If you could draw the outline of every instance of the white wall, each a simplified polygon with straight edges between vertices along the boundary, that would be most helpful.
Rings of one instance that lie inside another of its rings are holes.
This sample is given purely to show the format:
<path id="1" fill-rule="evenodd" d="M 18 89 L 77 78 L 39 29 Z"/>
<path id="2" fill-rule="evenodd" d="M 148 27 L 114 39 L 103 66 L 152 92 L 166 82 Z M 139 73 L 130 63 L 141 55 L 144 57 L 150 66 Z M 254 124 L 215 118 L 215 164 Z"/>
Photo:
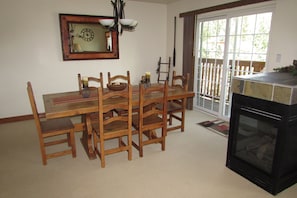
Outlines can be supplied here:
<path id="1" fill-rule="evenodd" d="M 278 67 L 284 66 L 291 65 L 294 59 L 297 59 L 297 24 L 296 26 L 297 18 L 296 12 L 297 4 L 297 0 L 277 0 L 275 12 L 273 16 L 273 20 L 271 30 L 271 39 L 269 49 L 268 63 L 269 69 L 268 71 L 273 71 L 273 68 Z M 281 58 L 280 62 L 277 62 L 277 54 L 281 54 Z"/>
<path id="2" fill-rule="evenodd" d="M 40 112 L 44 111 L 42 98 L 42 94 L 57 92 L 77 90 L 77 73 L 84 75 L 97 75 L 102 71 L 106 79 L 108 70 L 113 74 L 125 73 L 128 69 L 130 71 L 133 83 L 138 83 L 144 72 L 149 71 L 154 74 L 157 67 L 157 61 L 160 56 L 166 57 L 166 37 L 167 9 L 166 5 L 135 2 L 127 2 L 125 10 L 126 18 L 135 18 L 139 23 L 135 32 L 125 32 L 119 37 L 120 55 L 120 59 L 110 60 L 63 61 L 62 56 L 58 13 L 63 13 L 113 16 L 113 11 L 109 0 L 27 0 L 23 1 L 15 0 L 2 0 L 0 8 L 0 23 L 1 27 L 0 34 L 0 82 L 1 86 L 0 109 L 0 118 L 30 114 L 32 113 L 30 107 L 26 89 L 26 82 L 31 80 L 34 90 L 38 108 Z M 153 80 L 157 77 L 152 75 Z"/>

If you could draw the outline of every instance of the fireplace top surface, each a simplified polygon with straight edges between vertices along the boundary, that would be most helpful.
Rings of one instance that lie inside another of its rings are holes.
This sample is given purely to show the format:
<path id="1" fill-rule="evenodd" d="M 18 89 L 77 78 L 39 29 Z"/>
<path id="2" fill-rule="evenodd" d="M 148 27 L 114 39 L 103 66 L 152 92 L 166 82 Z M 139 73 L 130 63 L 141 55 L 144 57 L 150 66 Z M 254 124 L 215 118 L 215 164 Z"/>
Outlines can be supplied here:
<path id="1" fill-rule="evenodd" d="M 261 73 L 253 75 L 249 75 L 239 76 L 233 77 L 232 84 L 231 89 L 232 87 L 232 92 L 244 95 L 262 99 L 276 102 L 289 105 L 297 104 L 297 77 L 289 73 L 273 72 L 266 73 Z"/>
<path id="2" fill-rule="evenodd" d="M 286 86 L 290 86 L 297 87 L 297 76 L 293 76 L 292 74 L 283 72 L 270 72 L 266 73 L 261 73 L 252 75 L 248 75 L 235 77 L 236 78 L 241 78 L 247 80 L 261 82 L 266 83 L 277 84 Z"/>

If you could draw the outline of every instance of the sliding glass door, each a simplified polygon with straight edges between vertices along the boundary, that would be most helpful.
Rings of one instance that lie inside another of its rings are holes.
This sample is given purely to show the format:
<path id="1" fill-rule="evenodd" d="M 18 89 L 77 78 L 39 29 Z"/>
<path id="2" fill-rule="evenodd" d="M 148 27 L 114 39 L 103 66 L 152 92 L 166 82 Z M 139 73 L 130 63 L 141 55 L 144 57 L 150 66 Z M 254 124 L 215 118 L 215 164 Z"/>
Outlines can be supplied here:
<path id="1" fill-rule="evenodd" d="M 230 91 L 231 80 L 233 76 L 257 73 L 264 71 L 269 41 L 269 36 L 272 12 L 261 12 L 259 13 L 235 16 L 222 16 L 214 18 L 198 19 L 197 22 L 195 72 L 194 86 L 196 91 L 196 96 L 194 106 L 225 119 L 229 118 L 231 105 L 230 107 L 231 98 Z"/>

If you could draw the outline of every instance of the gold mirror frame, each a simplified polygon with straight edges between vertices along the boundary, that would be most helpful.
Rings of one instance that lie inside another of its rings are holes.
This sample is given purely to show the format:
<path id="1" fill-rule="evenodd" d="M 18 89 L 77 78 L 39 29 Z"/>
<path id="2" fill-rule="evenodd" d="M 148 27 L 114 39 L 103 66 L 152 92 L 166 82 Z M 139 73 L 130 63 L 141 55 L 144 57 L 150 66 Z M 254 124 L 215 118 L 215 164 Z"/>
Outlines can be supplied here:
<path id="1" fill-rule="evenodd" d="M 61 36 L 63 60 L 80 60 L 103 59 L 119 59 L 118 35 L 118 31 L 109 31 L 99 24 L 99 19 L 113 19 L 113 17 L 103 16 L 82 15 L 66 14 L 59 14 Z M 79 28 L 75 29 L 74 26 Z M 103 41 L 102 38 L 106 38 Z"/>

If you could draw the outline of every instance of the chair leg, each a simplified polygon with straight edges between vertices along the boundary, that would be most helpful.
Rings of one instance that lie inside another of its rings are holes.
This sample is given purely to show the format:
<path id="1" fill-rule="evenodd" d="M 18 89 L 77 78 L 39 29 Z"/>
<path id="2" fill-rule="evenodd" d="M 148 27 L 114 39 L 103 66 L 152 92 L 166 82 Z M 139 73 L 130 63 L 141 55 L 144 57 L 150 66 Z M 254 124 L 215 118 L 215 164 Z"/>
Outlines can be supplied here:
<path id="1" fill-rule="evenodd" d="M 94 131 L 93 134 L 93 141 L 94 149 L 100 159 L 101 163 L 101 167 L 104 168 L 105 166 L 104 146 L 104 142 L 102 140 L 101 142 L 101 137 L 100 139 Z M 100 145 L 100 150 L 99 152 L 98 145 L 98 141 Z"/>
<path id="2" fill-rule="evenodd" d="M 122 138 L 123 137 L 119 137 L 118 140 L 118 146 L 121 147 L 122 145 L 122 141 L 123 143 Z"/>
<path id="3" fill-rule="evenodd" d="M 93 131 L 93 143 L 94 149 L 97 153 L 98 148 L 97 150 L 97 136 Z"/>
<path id="4" fill-rule="evenodd" d="M 169 125 L 172 125 L 172 113 L 170 113 L 169 116 Z"/>
<path id="5" fill-rule="evenodd" d="M 74 130 L 71 130 L 69 135 L 68 133 L 69 136 L 70 134 L 70 138 L 72 150 L 72 157 L 75 158 L 76 156 L 76 147 L 75 143 Z"/>
<path id="6" fill-rule="evenodd" d="M 143 157 L 143 132 L 141 131 L 139 131 L 139 146 L 138 144 L 139 148 L 139 156 L 142 157 Z"/>
<path id="7" fill-rule="evenodd" d="M 69 147 L 71 147 L 72 143 L 71 142 L 71 137 L 70 133 L 72 132 L 68 133 L 67 134 L 67 142 Z"/>
<path id="8" fill-rule="evenodd" d="M 104 143 L 104 139 L 103 141 L 101 136 L 100 138 L 100 156 L 99 156 L 101 160 L 101 167 L 104 168 L 105 168 L 105 156 Z"/>
<path id="9" fill-rule="evenodd" d="M 161 148 L 163 152 L 165 149 L 165 138 L 167 134 L 165 127 L 163 127 L 162 130 L 162 139 Z"/>
<path id="10" fill-rule="evenodd" d="M 132 160 L 132 134 L 129 134 L 127 138 L 128 142 L 128 148 L 129 146 L 128 153 L 128 160 Z"/>
<path id="11" fill-rule="evenodd" d="M 44 141 L 43 139 L 41 140 L 40 141 L 40 146 L 42 161 L 43 165 L 47 165 L 47 160 L 45 148 Z"/>
<path id="12" fill-rule="evenodd" d="M 184 132 L 185 120 L 185 112 L 184 111 L 180 114 L 182 114 L 181 117 L 182 118 L 181 123 L 181 131 Z"/>

